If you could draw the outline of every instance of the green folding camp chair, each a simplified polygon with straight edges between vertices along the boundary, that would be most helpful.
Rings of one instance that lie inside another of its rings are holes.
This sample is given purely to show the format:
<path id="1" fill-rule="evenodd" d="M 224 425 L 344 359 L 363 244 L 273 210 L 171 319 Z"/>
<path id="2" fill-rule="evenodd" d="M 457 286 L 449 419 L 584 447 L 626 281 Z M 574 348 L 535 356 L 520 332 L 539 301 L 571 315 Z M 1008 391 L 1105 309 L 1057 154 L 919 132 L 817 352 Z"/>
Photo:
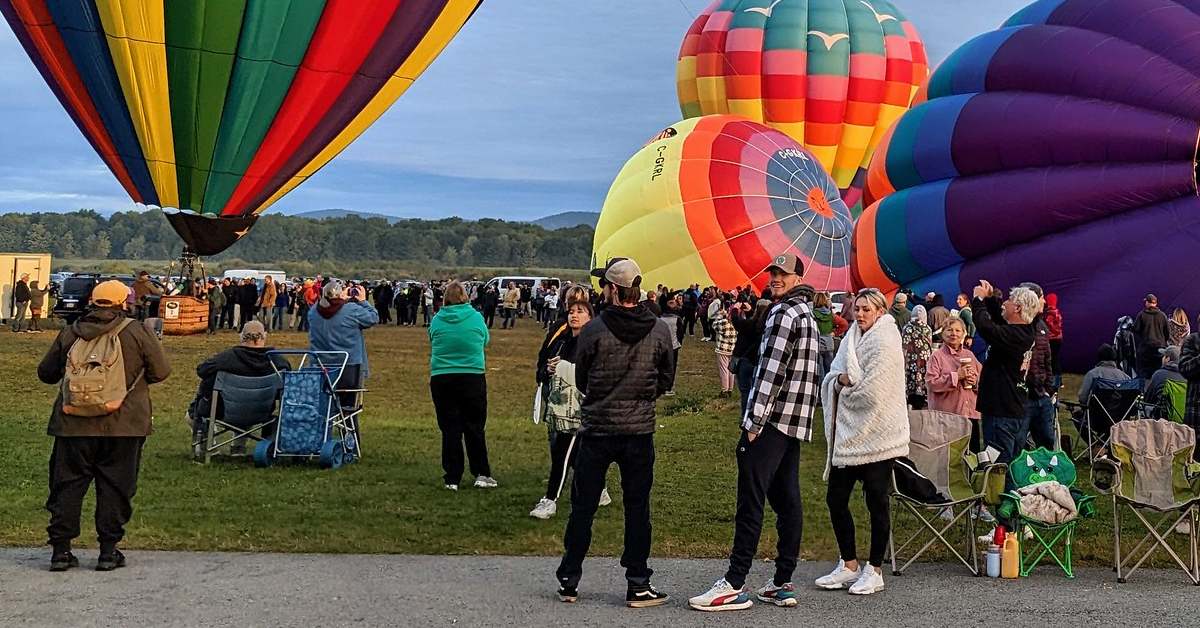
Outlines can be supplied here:
<path id="1" fill-rule="evenodd" d="M 1026 577 L 1046 558 L 1052 559 L 1068 578 L 1074 578 L 1072 559 L 1072 548 L 1076 527 L 1080 518 L 1095 516 L 1094 496 L 1086 495 L 1074 488 L 1077 473 L 1074 463 L 1066 452 L 1039 449 L 1023 452 L 1009 464 L 1009 472 L 1015 489 L 1004 493 L 999 513 L 1001 520 L 1009 522 L 1018 538 L 1024 538 L 1024 531 L 1029 530 L 1033 539 L 1022 541 L 1020 568 L 1020 576 Z M 1022 489 L 1053 480 L 1067 488 L 1073 500 L 1077 515 L 1065 521 L 1050 523 L 1032 517 L 1022 499 Z"/>
<path id="2" fill-rule="evenodd" d="M 963 416 L 937 411 L 909 411 L 910 433 L 909 459 L 916 468 L 908 470 L 928 479 L 942 496 L 948 496 L 950 500 L 939 503 L 928 503 L 902 493 L 896 479 L 897 470 L 893 470 L 892 510 L 893 514 L 889 540 L 893 574 L 899 575 L 934 545 L 939 544 L 947 549 L 976 576 L 980 574 L 978 552 L 975 546 L 975 517 L 985 503 L 997 504 L 1003 491 L 1006 466 L 1002 464 L 980 466 L 975 455 L 969 451 L 971 420 Z M 909 512 L 915 520 L 915 529 L 906 541 L 897 547 L 895 533 L 900 512 Z M 955 527 L 965 527 L 966 538 L 960 543 L 950 541 Z M 902 560 L 901 555 L 919 545 L 911 554 Z M 941 519 L 942 512 L 950 512 L 948 519 Z"/>
<path id="3" fill-rule="evenodd" d="M 1165 380 L 1160 395 L 1160 406 L 1159 417 L 1177 423 L 1184 423 L 1184 417 L 1186 405 L 1187 381 L 1171 380 Z"/>
<path id="4" fill-rule="evenodd" d="M 1196 435 L 1191 427 L 1160 419 L 1119 423 L 1113 430 L 1111 458 L 1099 460 L 1093 470 L 1093 483 L 1099 492 L 1113 496 L 1114 565 L 1119 583 L 1123 583 L 1158 549 L 1165 551 L 1196 585 L 1200 585 L 1200 552 L 1197 527 L 1200 522 L 1200 465 L 1192 460 Z M 1129 551 L 1123 554 L 1121 544 L 1121 514 L 1123 510 L 1132 513 L 1148 533 Z M 1191 524 L 1187 535 L 1176 533 L 1176 526 L 1185 522 Z M 1180 548 L 1179 538 L 1186 540 L 1186 547 Z"/>

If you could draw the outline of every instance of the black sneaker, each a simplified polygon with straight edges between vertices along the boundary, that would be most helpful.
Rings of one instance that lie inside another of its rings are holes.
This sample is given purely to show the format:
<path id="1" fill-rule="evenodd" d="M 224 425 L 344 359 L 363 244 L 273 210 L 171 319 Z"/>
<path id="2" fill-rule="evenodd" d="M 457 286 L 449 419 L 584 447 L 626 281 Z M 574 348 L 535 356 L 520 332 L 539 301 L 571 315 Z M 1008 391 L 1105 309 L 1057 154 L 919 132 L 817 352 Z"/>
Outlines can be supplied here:
<path id="1" fill-rule="evenodd" d="M 561 602 L 568 603 L 575 603 L 578 598 L 578 593 L 577 586 L 573 586 L 562 584 L 558 589 L 557 594 Z"/>
<path id="2" fill-rule="evenodd" d="M 74 568 L 79 567 L 79 561 L 69 550 L 60 552 L 54 552 L 51 558 L 49 570 L 53 572 L 62 572 Z"/>
<path id="3" fill-rule="evenodd" d="M 643 587 L 630 587 L 627 592 L 627 606 L 631 608 L 644 608 L 662 605 L 669 601 L 669 595 L 656 591 L 650 584 Z"/>
<path id="4" fill-rule="evenodd" d="M 113 550 L 113 553 L 102 553 L 99 557 L 96 566 L 96 571 L 111 571 L 126 566 L 126 560 L 123 554 L 118 550 Z"/>

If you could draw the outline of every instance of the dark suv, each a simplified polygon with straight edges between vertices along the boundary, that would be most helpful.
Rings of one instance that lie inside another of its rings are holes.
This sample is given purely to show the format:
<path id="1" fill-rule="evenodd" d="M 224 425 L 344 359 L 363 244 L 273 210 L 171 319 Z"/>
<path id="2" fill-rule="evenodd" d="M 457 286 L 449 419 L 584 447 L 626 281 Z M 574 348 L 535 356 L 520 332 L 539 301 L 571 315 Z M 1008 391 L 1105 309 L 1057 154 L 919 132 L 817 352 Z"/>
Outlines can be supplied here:
<path id="1" fill-rule="evenodd" d="M 114 279 L 122 282 L 127 286 L 132 287 L 136 278 L 130 275 L 103 275 L 95 273 L 79 273 L 66 278 L 59 290 L 58 298 L 53 309 L 53 314 L 66 320 L 69 325 L 87 311 L 93 288 L 100 282 Z M 156 317 L 160 296 L 148 296 L 149 310 L 147 317 Z M 161 288 L 161 283 L 152 280 L 155 285 Z"/>

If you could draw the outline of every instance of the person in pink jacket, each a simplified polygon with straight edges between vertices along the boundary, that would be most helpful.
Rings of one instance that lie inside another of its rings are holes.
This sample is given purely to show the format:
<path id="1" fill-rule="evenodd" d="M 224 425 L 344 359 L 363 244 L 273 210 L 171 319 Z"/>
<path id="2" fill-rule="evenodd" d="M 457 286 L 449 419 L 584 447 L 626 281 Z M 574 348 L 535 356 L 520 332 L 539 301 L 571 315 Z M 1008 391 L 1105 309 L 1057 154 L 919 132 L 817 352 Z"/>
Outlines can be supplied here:
<path id="1" fill-rule="evenodd" d="M 980 414 L 976 409 L 978 384 L 982 366 L 970 349 L 963 346 L 966 335 L 964 322 L 956 317 L 951 317 L 943 327 L 943 346 L 932 354 L 927 363 L 926 376 L 929 408 L 973 418 L 972 448 L 978 452 Z"/>

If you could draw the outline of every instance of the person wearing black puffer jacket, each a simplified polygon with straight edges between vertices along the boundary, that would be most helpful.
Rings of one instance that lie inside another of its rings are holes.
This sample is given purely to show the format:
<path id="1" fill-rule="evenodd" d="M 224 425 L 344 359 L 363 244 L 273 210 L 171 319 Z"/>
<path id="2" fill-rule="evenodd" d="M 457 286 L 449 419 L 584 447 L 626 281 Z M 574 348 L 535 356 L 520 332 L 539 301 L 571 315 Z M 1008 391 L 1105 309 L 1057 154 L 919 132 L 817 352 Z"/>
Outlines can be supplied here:
<path id="1" fill-rule="evenodd" d="M 675 367 L 671 330 L 640 303 L 641 270 L 633 260 L 616 258 L 591 274 L 599 278 L 608 306 L 580 332 L 575 348 L 576 386 L 583 395 L 571 510 L 564 537 L 564 555 L 556 573 L 559 584 L 558 595 L 563 602 L 576 602 L 583 561 L 590 546 L 592 523 L 604 488 L 607 469 L 615 462 L 621 471 L 626 528 L 622 564 L 626 569 L 628 607 L 638 608 L 662 605 L 669 597 L 650 586 L 652 571 L 647 564 L 651 546 L 650 498 L 655 457 L 655 400 L 673 387 Z"/>

